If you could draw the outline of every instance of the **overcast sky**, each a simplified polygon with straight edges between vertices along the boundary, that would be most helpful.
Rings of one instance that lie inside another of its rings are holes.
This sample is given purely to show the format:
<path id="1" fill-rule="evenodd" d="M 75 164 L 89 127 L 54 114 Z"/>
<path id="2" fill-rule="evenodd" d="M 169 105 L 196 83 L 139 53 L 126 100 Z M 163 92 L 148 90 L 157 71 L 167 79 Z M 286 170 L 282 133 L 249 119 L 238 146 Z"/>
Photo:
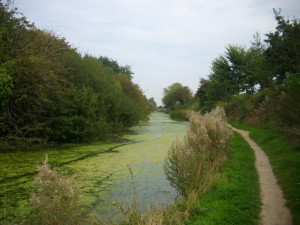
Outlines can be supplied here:
<path id="1" fill-rule="evenodd" d="M 14 5 L 32 22 L 39 28 L 53 31 L 57 34 L 65 37 L 70 44 L 78 49 L 81 54 L 87 53 L 97 57 L 106 56 L 118 61 L 122 65 L 131 65 L 134 73 L 133 81 L 139 85 L 148 98 L 154 97 L 157 103 L 161 105 L 162 89 L 177 81 L 190 88 L 194 93 L 197 89 L 200 78 L 206 78 L 209 73 L 212 60 L 225 52 L 225 46 L 229 44 L 239 44 L 248 46 L 255 33 L 259 32 L 263 39 L 265 34 L 275 29 L 276 24 L 272 8 L 282 8 L 282 15 L 286 16 L 300 18 L 300 5 L 299 0 L 15 0 Z"/>

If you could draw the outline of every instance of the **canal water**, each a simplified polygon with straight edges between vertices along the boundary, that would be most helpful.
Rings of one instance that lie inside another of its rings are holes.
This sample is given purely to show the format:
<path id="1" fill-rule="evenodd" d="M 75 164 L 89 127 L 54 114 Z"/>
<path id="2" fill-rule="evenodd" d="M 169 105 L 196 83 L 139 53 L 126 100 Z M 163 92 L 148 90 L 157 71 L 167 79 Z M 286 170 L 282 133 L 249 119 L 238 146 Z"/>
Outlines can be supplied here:
<path id="1" fill-rule="evenodd" d="M 168 115 L 163 113 L 155 112 L 150 115 L 150 121 L 141 124 L 132 128 L 117 141 L 113 142 L 103 142 L 86 145 L 63 145 L 51 150 L 32 151 L 9 153 L 0 153 L 0 224 L 11 224 L 20 221 L 30 213 L 30 208 L 28 202 L 29 194 L 32 189 L 32 183 L 36 174 L 37 165 L 43 161 L 46 153 L 48 154 L 50 167 L 56 167 L 63 173 L 74 178 L 81 188 L 80 203 L 90 208 L 93 215 L 100 220 L 105 220 L 113 215 L 117 210 L 116 205 L 130 206 L 134 201 L 141 210 L 145 210 L 152 204 L 159 205 L 163 205 L 172 203 L 178 195 L 177 191 L 171 186 L 166 178 L 163 167 L 171 142 L 177 138 L 182 139 L 187 129 L 187 123 L 170 120 Z"/>

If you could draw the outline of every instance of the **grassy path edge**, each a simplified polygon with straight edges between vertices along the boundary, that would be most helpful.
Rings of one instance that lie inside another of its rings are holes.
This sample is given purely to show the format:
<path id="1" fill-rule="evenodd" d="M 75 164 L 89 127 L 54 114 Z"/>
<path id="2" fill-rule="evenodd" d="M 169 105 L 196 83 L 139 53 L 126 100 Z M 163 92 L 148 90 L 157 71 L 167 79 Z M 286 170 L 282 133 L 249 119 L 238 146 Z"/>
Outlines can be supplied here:
<path id="1" fill-rule="evenodd" d="M 259 195 L 260 191 L 259 190 L 258 176 L 255 166 L 255 157 L 253 151 L 241 135 L 234 132 L 234 136 L 230 143 L 230 149 L 227 160 L 222 167 L 220 174 L 214 179 L 212 187 L 207 193 L 203 194 L 195 207 L 192 211 L 190 219 L 186 224 L 205 224 L 209 225 L 218 224 L 227 224 L 244 225 L 257 224 L 259 220 L 260 209 L 261 203 Z"/>
<path id="2" fill-rule="evenodd" d="M 260 186 L 262 205 L 261 216 L 262 224 L 280 224 L 291 225 L 292 223 L 291 214 L 289 209 L 285 206 L 286 200 L 283 195 L 281 187 L 279 186 L 276 178 L 274 174 L 268 158 L 263 149 L 262 149 L 251 139 L 249 135 L 249 131 L 238 129 L 231 126 L 231 130 L 232 129 L 242 135 L 245 140 L 246 140 L 253 150 L 256 158 L 255 163 L 258 173 Z"/>
<path id="3" fill-rule="evenodd" d="M 264 150 L 268 157 L 273 169 L 273 171 L 282 189 L 284 195 L 287 200 L 287 205 L 290 209 L 292 214 L 293 224 L 300 224 L 300 157 L 300 152 L 299 147 L 292 143 L 282 134 L 273 130 L 260 127 L 256 126 L 250 126 L 240 122 L 233 121 L 229 121 L 230 124 L 237 128 L 249 131 L 250 133 L 250 137 Z"/>

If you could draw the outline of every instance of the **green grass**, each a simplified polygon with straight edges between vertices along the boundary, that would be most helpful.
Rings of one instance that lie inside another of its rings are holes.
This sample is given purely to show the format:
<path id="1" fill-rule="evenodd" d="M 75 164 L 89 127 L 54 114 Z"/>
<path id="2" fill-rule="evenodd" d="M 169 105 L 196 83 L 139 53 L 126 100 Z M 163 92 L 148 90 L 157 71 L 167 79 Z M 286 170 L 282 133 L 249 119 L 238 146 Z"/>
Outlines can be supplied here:
<path id="1" fill-rule="evenodd" d="M 281 134 L 275 131 L 270 130 L 259 127 L 254 126 L 250 126 L 237 122 L 231 122 L 232 125 L 238 128 L 250 131 L 250 136 L 265 152 L 268 156 L 274 172 L 278 180 L 279 185 L 280 185 L 287 200 L 287 205 L 291 210 L 292 215 L 294 224 L 300 224 L 300 150 Z"/>
<path id="2" fill-rule="evenodd" d="M 213 186 L 208 192 L 201 196 L 196 206 L 192 211 L 191 216 L 187 224 L 223 225 L 233 224 L 236 225 L 240 224 L 243 225 L 257 224 L 259 218 L 261 201 L 259 195 L 259 188 L 258 177 L 255 165 L 255 157 L 253 151 L 250 147 L 239 134 L 235 133 L 230 145 L 230 150 L 228 154 L 228 159 L 222 167 L 221 173 L 215 178 Z"/>

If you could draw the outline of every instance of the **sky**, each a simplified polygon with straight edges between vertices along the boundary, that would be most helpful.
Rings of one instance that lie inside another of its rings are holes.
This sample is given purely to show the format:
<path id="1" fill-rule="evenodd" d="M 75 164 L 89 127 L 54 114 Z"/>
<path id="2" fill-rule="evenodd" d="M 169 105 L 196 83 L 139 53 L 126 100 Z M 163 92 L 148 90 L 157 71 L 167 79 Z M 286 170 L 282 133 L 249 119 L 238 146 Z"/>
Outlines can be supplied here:
<path id="1" fill-rule="evenodd" d="M 262 39 L 265 39 L 265 34 L 274 31 L 276 26 L 273 9 L 282 9 L 282 15 L 286 18 L 300 18 L 300 0 L 14 0 L 14 6 L 39 28 L 53 32 L 64 38 L 83 55 L 87 53 L 96 57 L 105 56 L 117 61 L 121 65 L 130 65 L 134 74 L 133 81 L 138 84 L 148 98 L 153 97 L 160 106 L 163 89 L 176 82 L 188 87 L 194 92 L 198 89 L 200 78 L 207 78 L 211 70 L 211 63 L 213 59 L 224 54 L 227 44 L 238 44 L 244 46 L 249 46 L 256 32 L 260 33 Z"/>

